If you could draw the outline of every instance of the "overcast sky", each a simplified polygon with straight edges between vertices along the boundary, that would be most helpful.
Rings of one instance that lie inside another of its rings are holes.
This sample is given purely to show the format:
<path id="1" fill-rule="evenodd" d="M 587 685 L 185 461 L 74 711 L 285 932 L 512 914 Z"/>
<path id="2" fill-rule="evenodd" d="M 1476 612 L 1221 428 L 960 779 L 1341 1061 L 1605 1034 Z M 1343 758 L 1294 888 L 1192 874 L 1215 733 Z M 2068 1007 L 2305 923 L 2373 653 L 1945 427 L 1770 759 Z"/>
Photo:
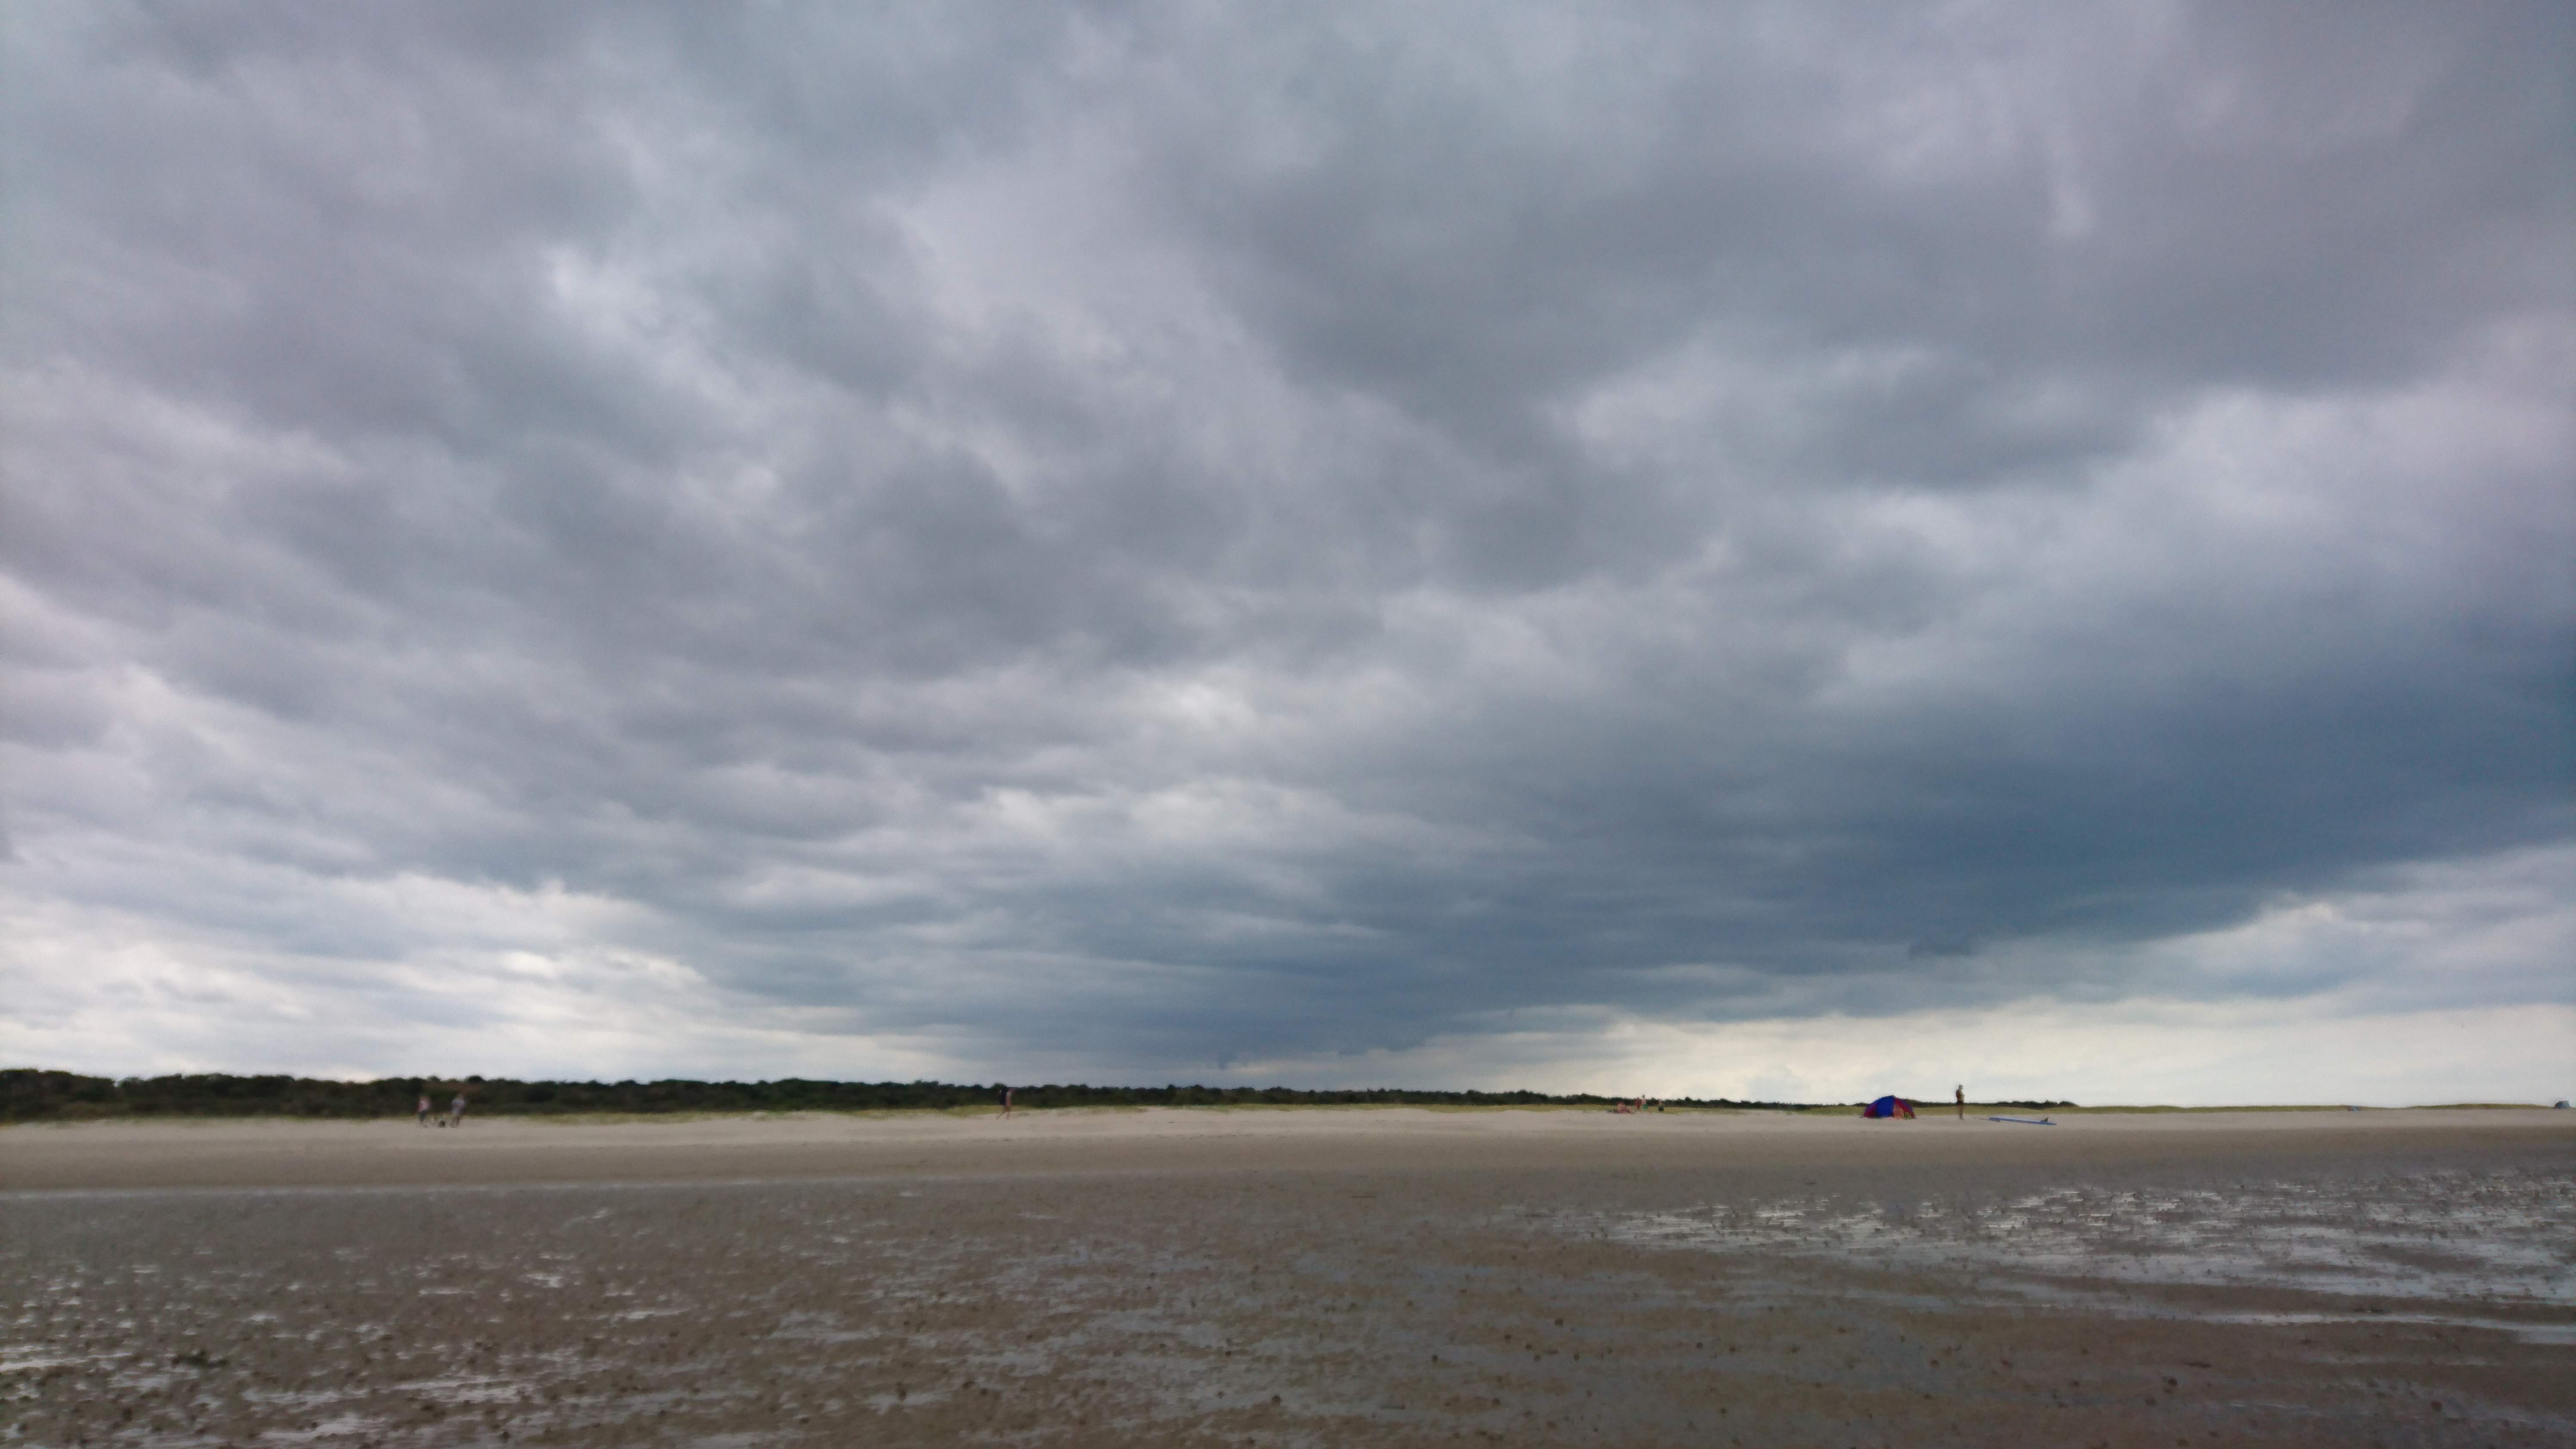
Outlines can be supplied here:
<path id="1" fill-rule="evenodd" d="M 0 1057 L 74 1069 L 1523 1086 L 1840 1099 L 1882 1090 L 2190 1101 L 2548 1099 L 2576 1086 L 2576 11 L 2563 4 L 1747 5 L 130 5 L 19 0 L 1 21 L 6 801 Z"/>

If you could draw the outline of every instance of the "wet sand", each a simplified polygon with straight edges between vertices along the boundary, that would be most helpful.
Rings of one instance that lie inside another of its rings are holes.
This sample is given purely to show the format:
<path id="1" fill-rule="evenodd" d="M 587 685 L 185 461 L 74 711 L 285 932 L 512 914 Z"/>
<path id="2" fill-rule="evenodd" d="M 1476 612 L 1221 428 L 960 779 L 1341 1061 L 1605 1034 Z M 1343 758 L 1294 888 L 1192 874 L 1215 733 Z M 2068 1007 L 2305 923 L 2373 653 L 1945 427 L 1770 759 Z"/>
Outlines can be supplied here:
<path id="1" fill-rule="evenodd" d="M 1785 1444 L 2576 1444 L 2576 1119 L 2549 1111 L 2070 1116 L 2057 1128 L 1725 1114 L 1255 1110 L 559 1123 L 116 1123 L 0 1131 L 0 1442 L 47 1444 Z"/>

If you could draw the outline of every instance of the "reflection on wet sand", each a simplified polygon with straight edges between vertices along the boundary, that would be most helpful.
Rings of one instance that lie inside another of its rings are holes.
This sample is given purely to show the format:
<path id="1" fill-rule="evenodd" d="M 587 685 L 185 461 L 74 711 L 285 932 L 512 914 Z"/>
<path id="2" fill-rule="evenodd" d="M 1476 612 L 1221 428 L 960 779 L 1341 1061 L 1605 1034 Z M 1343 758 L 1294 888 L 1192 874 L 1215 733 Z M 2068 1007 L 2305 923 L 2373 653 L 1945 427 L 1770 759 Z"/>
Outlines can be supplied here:
<path id="1" fill-rule="evenodd" d="M 1989 1306 L 2019 1299 L 2088 1304 L 2110 1312 L 2162 1313 L 2234 1322 L 2315 1323 L 2398 1315 L 2409 1322 L 2493 1328 L 2537 1342 L 2576 1342 L 2576 1173 L 2448 1171 L 2317 1181 L 2249 1180 L 2218 1188 L 2060 1186 L 1997 1200 L 1897 1201 L 1867 1206 L 1814 1196 L 1614 1217 L 1578 1211 L 1553 1218 L 1556 1230 L 1635 1243 L 1768 1257 L 1813 1255 L 1877 1270 L 1940 1274 L 1955 1280 L 1945 1301 Z M 2147 1287 L 2268 1294 L 2276 1307 L 2221 1307 L 2207 1295 L 2139 1295 Z"/>

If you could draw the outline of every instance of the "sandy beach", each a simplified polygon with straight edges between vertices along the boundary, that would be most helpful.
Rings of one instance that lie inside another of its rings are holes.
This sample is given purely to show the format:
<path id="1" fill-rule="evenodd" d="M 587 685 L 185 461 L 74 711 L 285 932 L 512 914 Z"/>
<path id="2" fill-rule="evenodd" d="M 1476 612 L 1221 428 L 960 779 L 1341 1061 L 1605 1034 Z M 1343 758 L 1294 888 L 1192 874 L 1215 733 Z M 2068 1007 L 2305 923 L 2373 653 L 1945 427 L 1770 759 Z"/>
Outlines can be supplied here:
<path id="1" fill-rule="evenodd" d="M 980 1174 L 1248 1169 L 1563 1168 L 1810 1165 L 2124 1164 L 2240 1158 L 2278 1152 L 2458 1151 L 2576 1145 L 2576 1116 L 2532 1110 L 2275 1111 L 2059 1115 L 2047 1129 L 1930 1112 L 1916 1122 L 1864 1123 L 1847 1113 L 1685 1112 L 1620 1116 L 1589 1110 L 1354 1108 L 1146 1109 L 978 1114 L 914 1113 L 686 1117 L 470 1119 L 461 1130 L 421 1129 L 411 1121 L 123 1120 L 0 1130 L 0 1189 L 487 1185 L 800 1179 L 911 1172 Z"/>
<path id="2" fill-rule="evenodd" d="M 36 1444 L 1757 1444 L 2571 1444 L 2576 1425 L 2576 1114 L 2524 1110 L 2071 1115 L 2051 1127 L 1770 1114 L 1302 1109 L 474 1122 L 455 1132 L 400 1122 L 119 1122 L 0 1130 L 0 1265 L 17 1291 L 0 1345 L 0 1442 Z"/>

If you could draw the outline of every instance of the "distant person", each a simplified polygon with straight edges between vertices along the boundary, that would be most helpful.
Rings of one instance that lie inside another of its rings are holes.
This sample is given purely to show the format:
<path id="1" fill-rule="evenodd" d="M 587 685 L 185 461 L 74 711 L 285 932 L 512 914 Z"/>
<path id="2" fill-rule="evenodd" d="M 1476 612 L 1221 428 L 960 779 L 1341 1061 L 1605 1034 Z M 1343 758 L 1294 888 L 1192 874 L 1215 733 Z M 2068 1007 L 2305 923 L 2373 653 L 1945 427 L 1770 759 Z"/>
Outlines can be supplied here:
<path id="1" fill-rule="evenodd" d="M 1958 1120 L 1964 1121 L 1964 1084 L 1954 1085 L 1954 1095 L 1957 1111 Z"/>
<path id="2" fill-rule="evenodd" d="M 1001 1115 L 1006 1118 L 1010 1117 L 1013 1112 L 1013 1089 L 1006 1084 L 999 1088 L 998 1095 L 1001 1108 Z"/>
<path id="3" fill-rule="evenodd" d="M 454 1096 L 450 1105 L 449 1125 L 460 1129 L 467 1108 L 467 1098 L 460 1092 Z"/>
<path id="4" fill-rule="evenodd" d="M 418 1096 L 416 1109 L 418 1125 L 423 1128 L 429 1127 L 433 1107 L 430 1097 L 424 1092 Z"/>

